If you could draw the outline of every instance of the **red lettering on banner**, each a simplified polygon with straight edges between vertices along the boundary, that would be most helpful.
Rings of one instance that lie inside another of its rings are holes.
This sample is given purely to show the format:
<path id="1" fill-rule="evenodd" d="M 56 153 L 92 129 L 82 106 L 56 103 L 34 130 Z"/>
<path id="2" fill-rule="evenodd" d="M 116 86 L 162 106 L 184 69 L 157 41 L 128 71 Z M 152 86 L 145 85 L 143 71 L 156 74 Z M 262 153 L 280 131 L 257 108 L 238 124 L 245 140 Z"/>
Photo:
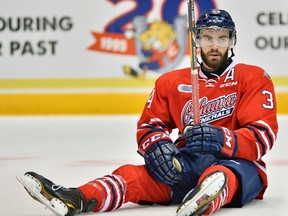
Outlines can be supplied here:
<path id="1" fill-rule="evenodd" d="M 105 32 L 106 33 L 102 33 L 92 32 L 93 35 L 95 39 L 95 42 L 88 49 L 90 50 L 104 52 L 110 53 L 114 53 L 126 55 L 136 55 L 135 48 L 134 38 L 130 39 L 124 38 L 126 37 L 122 34 Z"/>

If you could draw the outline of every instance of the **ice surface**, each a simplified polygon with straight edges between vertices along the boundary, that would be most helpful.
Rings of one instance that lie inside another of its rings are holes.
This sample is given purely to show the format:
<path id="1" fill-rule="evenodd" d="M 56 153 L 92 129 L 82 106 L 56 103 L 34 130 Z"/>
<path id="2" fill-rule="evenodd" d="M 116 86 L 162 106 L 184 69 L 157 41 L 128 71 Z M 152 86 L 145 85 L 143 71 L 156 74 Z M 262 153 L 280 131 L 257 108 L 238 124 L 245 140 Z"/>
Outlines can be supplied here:
<path id="1" fill-rule="evenodd" d="M 125 163 L 142 164 L 142 159 L 136 152 L 137 148 L 135 135 L 136 131 L 136 124 L 139 116 L 84 116 L 80 117 L 70 116 L 40 116 L 36 117 L 30 116 L 19 117 L 15 116 L 4 116 L 0 117 L 0 193 L 0 215 L 11 216 L 36 216 L 53 215 L 49 210 L 39 203 L 32 200 L 14 176 L 23 174 L 27 171 L 36 171 L 57 183 L 68 187 L 79 186 L 97 177 L 110 173 L 119 166 Z M 282 115 L 278 117 L 280 129 L 274 149 L 264 158 L 267 163 L 269 179 L 269 186 L 265 195 L 265 199 L 261 201 L 254 201 L 240 209 L 223 209 L 213 215 L 234 216 L 238 215 L 256 216 L 287 215 L 288 209 L 288 143 L 288 116 Z M 140 206 L 132 204 L 125 204 L 122 208 L 113 212 L 97 214 L 108 216 L 113 215 L 122 216 L 163 216 L 175 216 L 176 206 Z"/>

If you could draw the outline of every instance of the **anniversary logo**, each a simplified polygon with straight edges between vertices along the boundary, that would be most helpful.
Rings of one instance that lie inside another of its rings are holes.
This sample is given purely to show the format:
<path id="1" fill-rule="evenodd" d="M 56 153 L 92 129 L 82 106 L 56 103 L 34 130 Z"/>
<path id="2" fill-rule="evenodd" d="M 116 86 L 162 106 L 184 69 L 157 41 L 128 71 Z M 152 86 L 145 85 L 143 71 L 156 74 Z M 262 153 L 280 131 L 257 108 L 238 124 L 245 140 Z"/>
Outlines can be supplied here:
<path id="1" fill-rule="evenodd" d="M 123 65 L 123 69 L 124 73 L 137 77 L 143 77 L 147 70 L 155 72 L 159 74 L 170 70 L 176 67 L 185 54 L 189 53 L 187 36 L 188 32 L 186 27 L 187 23 L 187 14 L 180 14 L 180 7 L 188 2 L 181 0 L 167 1 L 163 1 L 161 7 L 161 20 L 153 20 L 152 22 L 148 22 L 147 20 L 154 6 L 155 2 L 151 0 L 143 1 L 139 0 L 135 0 L 135 7 L 117 16 L 104 27 L 103 32 L 93 32 L 93 36 L 95 37 L 95 43 L 88 48 L 93 51 L 112 53 L 120 55 L 136 55 L 139 61 L 137 69 L 129 65 Z M 217 4 L 212 0 L 205 1 L 196 1 L 197 7 L 200 12 L 209 8 L 215 8 Z M 108 1 L 115 5 L 124 1 L 118 0 Z"/>

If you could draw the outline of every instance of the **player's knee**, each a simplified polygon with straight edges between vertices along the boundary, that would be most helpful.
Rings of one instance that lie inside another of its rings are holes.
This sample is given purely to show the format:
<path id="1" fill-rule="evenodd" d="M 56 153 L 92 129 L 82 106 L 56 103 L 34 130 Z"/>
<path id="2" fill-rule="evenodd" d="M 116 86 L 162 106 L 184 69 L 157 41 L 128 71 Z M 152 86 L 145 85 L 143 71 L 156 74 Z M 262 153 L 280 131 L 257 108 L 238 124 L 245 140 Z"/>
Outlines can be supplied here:
<path id="1" fill-rule="evenodd" d="M 126 165 L 121 166 L 113 172 L 114 175 L 118 175 L 120 176 L 127 181 L 130 179 L 137 178 L 147 172 L 145 167 L 141 165 L 141 166 L 134 165 L 130 164 L 126 164 Z"/>
<path id="2" fill-rule="evenodd" d="M 121 166 L 115 170 L 114 169 L 113 174 L 118 175 L 123 177 L 129 173 L 130 173 L 133 168 L 133 165 L 124 165 L 122 166 Z"/>

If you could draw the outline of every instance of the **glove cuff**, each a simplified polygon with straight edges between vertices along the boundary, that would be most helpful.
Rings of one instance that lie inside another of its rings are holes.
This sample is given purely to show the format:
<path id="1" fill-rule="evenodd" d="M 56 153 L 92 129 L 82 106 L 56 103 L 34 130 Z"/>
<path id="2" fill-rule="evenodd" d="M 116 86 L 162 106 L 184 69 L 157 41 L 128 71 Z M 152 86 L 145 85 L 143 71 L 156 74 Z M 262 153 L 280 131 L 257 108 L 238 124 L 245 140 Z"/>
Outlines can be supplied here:
<path id="1" fill-rule="evenodd" d="M 235 132 L 224 127 L 221 127 L 221 129 L 223 133 L 223 147 L 221 151 L 222 154 L 230 158 L 233 158 L 238 150 L 238 141 L 237 136 Z"/>
<path id="2" fill-rule="evenodd" d="M 138 144 L 138 152 L 143 156 L 150 147 L 153 146 L 154 143 L 161 141 L 172 142 L 170 135 L 164 132 L 158 133 L 160 132 L 156 132 L 149 134 L 145 139 L 141 140 Z"/>

